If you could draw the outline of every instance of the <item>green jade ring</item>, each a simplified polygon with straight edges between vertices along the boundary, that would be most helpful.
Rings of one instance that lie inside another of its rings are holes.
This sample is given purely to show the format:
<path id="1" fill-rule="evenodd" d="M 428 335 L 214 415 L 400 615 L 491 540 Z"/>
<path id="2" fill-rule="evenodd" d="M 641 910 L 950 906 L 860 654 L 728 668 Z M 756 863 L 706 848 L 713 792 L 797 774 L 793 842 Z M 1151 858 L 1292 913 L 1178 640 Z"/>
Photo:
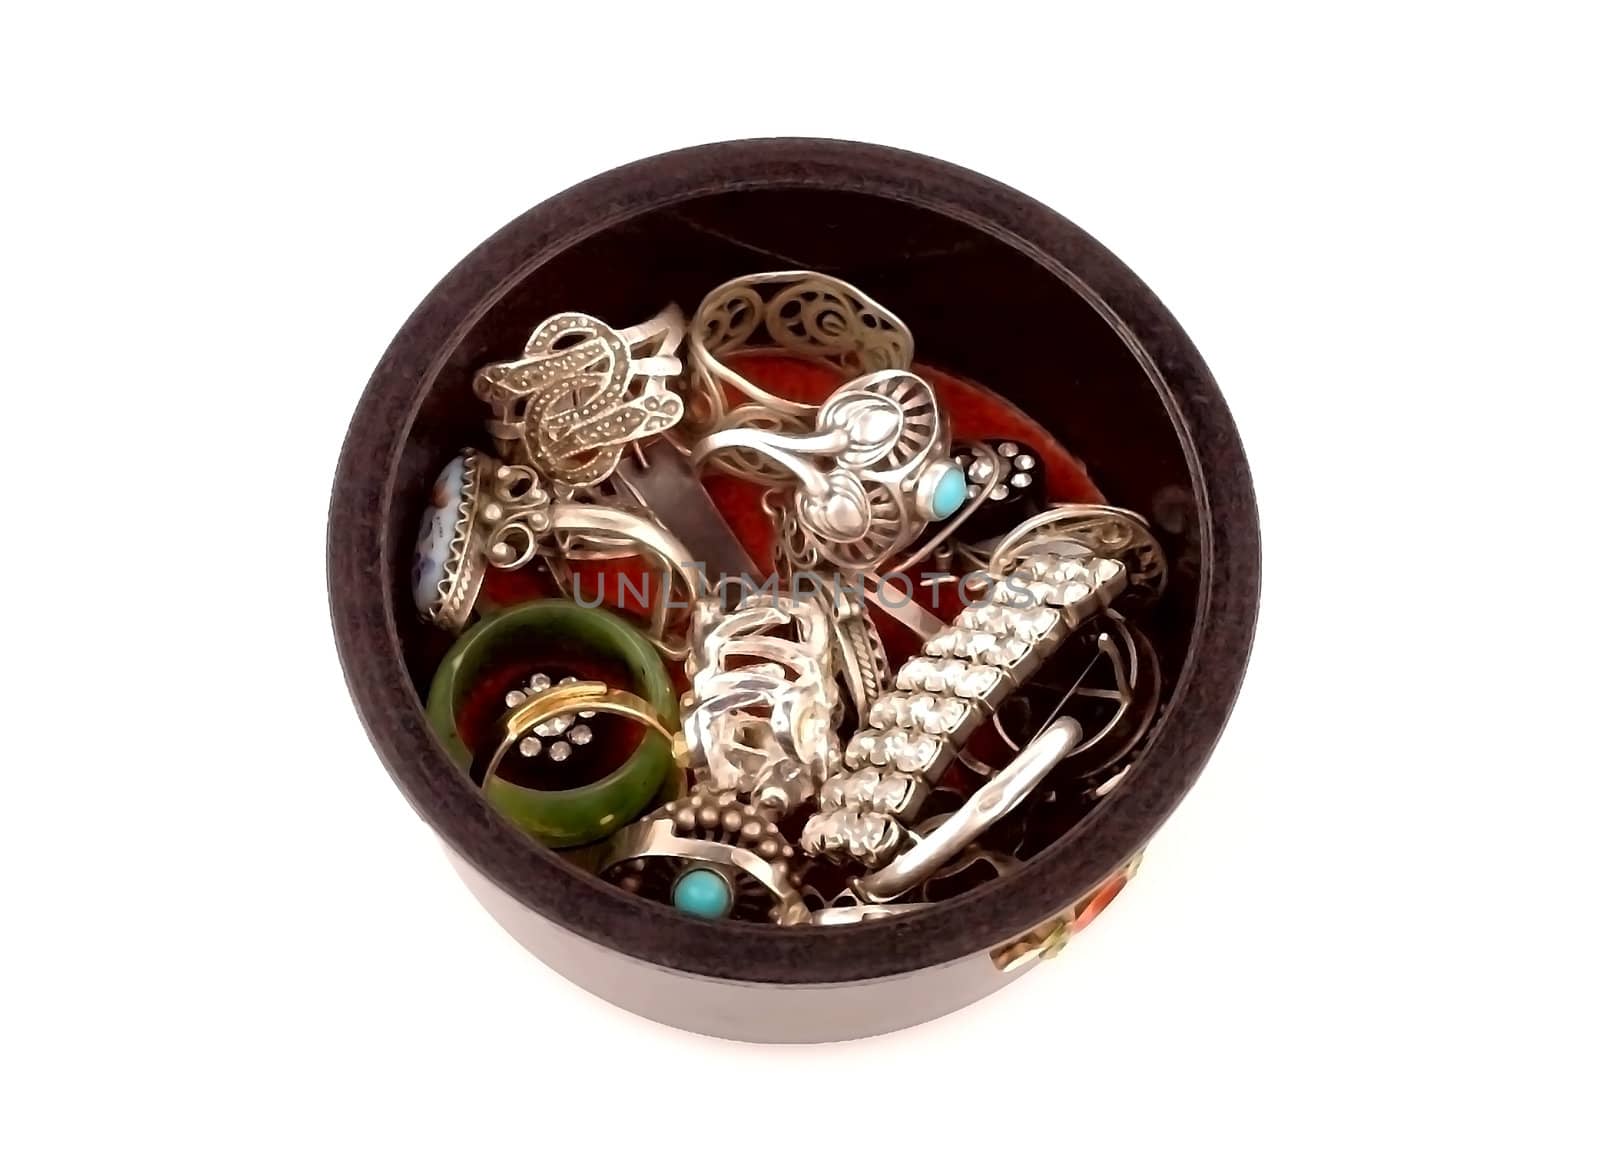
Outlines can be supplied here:
<path id="1" fill-rule="evenodd" d="M 453 645 L 433 677 L 427 700 L 427 719 L 453 761 L 472 777 L 475 752 L 461 738 L 456 719 L 476 680 L 505 644 L 549 637 L 583 644 L 626 666 L 640 707 L 654 714 L 655 720 L 641 720 L 662 734 L 646 734 L 630 758 L 607 776 L 577 789 L 550 791 L 527 788 L 490 773 L 481 781 L 482 794 L 493 808 L 530 835 L 552 848 L 569 848 L 592 843 L 620 829 L 646 809 L 676 767 L 672 742 L 664 734 L 677 728 L 677 698 L 658 652 L 643 635 L 618 616 L 563 600 L 538 600 L 510 607 L 475 625 Z"/>

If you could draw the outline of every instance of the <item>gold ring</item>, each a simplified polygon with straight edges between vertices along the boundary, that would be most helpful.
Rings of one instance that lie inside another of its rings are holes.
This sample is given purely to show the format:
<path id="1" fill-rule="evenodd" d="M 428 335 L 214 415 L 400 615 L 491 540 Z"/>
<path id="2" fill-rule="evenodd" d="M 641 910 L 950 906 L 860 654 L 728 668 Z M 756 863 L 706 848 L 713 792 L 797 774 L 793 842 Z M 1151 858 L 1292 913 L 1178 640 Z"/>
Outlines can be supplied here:
<path id="1" fill-rule="evenodd" d="M 632 693 L 612 688 L 601 682 L 579 681 L 556 685 L 534 695 L 501 718 L 499 741 L 490 740 L 474 757 L 470 771 L 471 780 L 480 787 L 488 776 L 494 775 L 500 764 L 515 744 L 536 726 L 557 717 L 582 711 L 612 714 L 629 719 L 664 737 L 671 748 L 675 764 L 681 768 L 689 768 L 689 754 L 682 733 L 669 729 L 646 700 Z"/>

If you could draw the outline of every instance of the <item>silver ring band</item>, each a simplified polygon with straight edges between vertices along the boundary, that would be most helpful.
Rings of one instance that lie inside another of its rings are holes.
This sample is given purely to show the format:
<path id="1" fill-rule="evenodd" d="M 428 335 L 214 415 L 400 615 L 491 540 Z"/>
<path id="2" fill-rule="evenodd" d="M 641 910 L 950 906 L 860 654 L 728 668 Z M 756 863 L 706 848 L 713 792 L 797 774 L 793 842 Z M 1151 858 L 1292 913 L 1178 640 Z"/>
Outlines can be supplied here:
<path id="1" fill-rule="evenodd" d="M 913 340 L 909 329 L 897 316 L 849 283 L 815 271 L 793 270 L 748 274 L 713 288 L 697 308 L 689 329 L 688 348 L 697 426 L 704 431 L 722 425 L 729 414 L 729 392 L 760 414 L 782 423 L 807 424 L 818 408 L 781 397 L 731 369 L 722 359 L 744 351 L 773 349 L 832 366 L 843 380 L 884 369 L 909 367 L 913 359 Z"/>
<path id="2" fill-rule="evenodd" d="M 1003 769 L 983 786 L 956 812 L 925 837 L 872 874 L 853 883 L 852 887 L 866 902 L 888 901 L 924 882 L 1015 807 L 1083 740 L 1083 729 L 1072 717 L 1060 716 L 1047 726 Z"/>

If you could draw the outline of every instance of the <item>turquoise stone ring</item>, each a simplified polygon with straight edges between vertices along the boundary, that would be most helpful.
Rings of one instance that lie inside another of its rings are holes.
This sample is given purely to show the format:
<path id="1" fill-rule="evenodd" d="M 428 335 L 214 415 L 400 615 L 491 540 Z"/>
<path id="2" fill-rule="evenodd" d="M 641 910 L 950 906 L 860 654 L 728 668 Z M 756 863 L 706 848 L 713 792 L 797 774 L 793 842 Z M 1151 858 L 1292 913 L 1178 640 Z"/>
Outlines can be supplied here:
<path id="1" fill-rule="evenodd" d="M 731 913 L 733 902 L 733 889 L 727 878 L 715 870 L 697 867 L 686 870 L 676 881 L 672 890 L 672 901 L 675 908 L 696 917 L 714 919 L 727 917 Z"/>
<path id="2" fill-rule="evenodd" d="M 962 467 L 953 463 L 946 466 L 936 483 L 930 501 L 930 510 L 934 520 L 944 520 L 959 510 L 966 500 L 966 477 Z"/>

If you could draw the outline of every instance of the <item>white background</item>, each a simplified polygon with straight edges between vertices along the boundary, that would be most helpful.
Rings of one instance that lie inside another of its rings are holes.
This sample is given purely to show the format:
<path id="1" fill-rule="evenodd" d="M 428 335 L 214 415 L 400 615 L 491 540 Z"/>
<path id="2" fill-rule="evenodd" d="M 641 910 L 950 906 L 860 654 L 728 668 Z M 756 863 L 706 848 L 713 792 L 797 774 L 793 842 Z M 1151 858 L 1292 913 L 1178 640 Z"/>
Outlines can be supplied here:
<path id="1" fill-rule="evenodd" d="M 1596 1165 L 1595 712 L 1596 85 L 1592 5 L 872 5 L 707 5 L 24 5 L 1 36 L 4 425 L 13 542 L 4 578 L 4 811 L 0 815 L 0 1165 L 813 1165 Z M 925 151 L 985 172 L 1057 207 L 1116 251 L 1171 307 L 1212 365 L 1248 446 L 1261 502 L 1266 577 L 1256 654 L 1233 721 L 1207 772 L 1120 901 L 1057 962 L 957 1016 L 890 1038 L 812 1049 L 759 1048 L 684 1035 L 615 1011 L 543 969 L 481 913 L 370 753 L 338 676 L 323 594 L 323 526 L 344 426 L 373 363 L 415 302 L 476 242 L 536 201 L 617 163 L 694 142 L 774 133 L 857 137 Z"/>

